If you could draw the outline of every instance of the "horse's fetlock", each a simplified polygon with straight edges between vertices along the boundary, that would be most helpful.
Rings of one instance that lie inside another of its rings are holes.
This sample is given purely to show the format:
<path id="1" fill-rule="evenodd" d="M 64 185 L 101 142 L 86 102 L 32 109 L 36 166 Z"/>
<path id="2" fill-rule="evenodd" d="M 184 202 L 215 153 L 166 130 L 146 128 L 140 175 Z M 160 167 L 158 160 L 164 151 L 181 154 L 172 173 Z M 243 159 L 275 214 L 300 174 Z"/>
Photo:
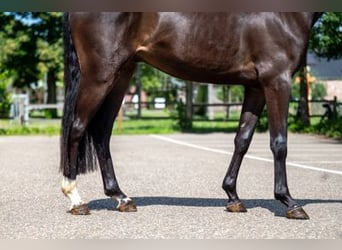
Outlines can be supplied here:
<path id="1" fill-rule="evenodd" d="M 122 197 L 122 193 L 118 187 L 116 186 L 114 187 L 106 187 L 104 190 L 105 195 L 111 197 Z"/>
<path id="2" fill-rule="evenodd" d="M 283 187 L 285 188 L 280 188 L 275 190 L 274 192 L 274 196 L 276 200 L 278 200 L 282 201 L 287 199 L 288 196 L 289 198 L 289 193 L 287 188 Z"/>
<path id="3" fill-rule="evenodd" d="M 233 191 L 235 188 L 235 181 L 231 178 L 227 178 L 223 181 L 222 186 L 222 187 L 225 191 L 229 192 L 227 191 Z"/>
<path id="4" fill-rule="evenodd" d="M 284 195 L 279 193 L 274 193 L 274 196 L 276 200 L 282 200 L 284 197 Z"/>

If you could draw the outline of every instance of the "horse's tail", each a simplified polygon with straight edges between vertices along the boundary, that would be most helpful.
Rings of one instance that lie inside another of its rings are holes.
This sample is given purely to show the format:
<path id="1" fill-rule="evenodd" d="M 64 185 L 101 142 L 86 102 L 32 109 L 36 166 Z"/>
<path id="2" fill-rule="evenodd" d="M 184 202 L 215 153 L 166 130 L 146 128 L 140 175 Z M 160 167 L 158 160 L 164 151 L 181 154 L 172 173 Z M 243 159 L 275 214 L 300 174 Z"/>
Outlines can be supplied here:
<path id="1" fill-rule="evenodd" d="M 70 149 L 70 133 L 75 117 L 76 103 L 80 85 L 80 68 L 76 51 L 72 39 L 68 13 L 64 13 L 64 72 L 65 96 L 61 132 L 61 155 L 60 170 L 64 176 L 69 176 L 71 172 L 71 168 L 76 168 L 76 174 L 80 174 L 95 170 L 97 161 L 92 138 L 90 134 L 86 131 L 79 143 L 76 165 L 70 163 L 69 151 Z"/>

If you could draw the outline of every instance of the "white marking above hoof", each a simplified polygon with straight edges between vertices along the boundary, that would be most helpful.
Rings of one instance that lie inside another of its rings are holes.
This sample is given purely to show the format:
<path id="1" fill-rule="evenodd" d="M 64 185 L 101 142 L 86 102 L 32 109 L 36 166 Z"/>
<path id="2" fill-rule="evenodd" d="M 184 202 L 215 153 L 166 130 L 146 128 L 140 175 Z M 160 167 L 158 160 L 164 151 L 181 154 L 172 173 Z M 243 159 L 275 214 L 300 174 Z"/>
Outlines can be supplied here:
<path id="1" fill-rule="evenodd" d="M 64 194 L 64 195 L 68 197 L 71 202 L 70 211 L 74 208 L 83 204 L 85 204 L 84 203 L 81 198 L 76 187 L 76 181 L 74 180 L 70 180 L 69 178 L 65 177 L 63 177 L 62 182 L 62 191 Z"/>

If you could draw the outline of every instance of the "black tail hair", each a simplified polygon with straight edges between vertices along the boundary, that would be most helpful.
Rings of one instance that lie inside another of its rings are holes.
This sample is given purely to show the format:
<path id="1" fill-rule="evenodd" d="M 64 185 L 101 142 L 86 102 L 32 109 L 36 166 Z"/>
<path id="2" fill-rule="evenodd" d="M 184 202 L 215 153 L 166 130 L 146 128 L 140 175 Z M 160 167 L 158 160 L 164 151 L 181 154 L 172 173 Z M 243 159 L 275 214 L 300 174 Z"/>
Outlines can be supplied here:
<path id="1" fill-rule="evenodd" d="M 76 165 L 70 163 L 69 151 L 70 147 L 70 140 L 69 142 L 70 133 L 75 117 L 75 113 L 80 83 L 80 68 L 76 51 L 72 39 L 69 18 L 69 13 L 64 13 L 64 72 L 65 96 L 60 140 L 61 152 L 60 170 L 64 176 L 69 176 L 73 172 L 71 168 L 76 168 L 76 174 L 82 174 L 96 169 L 97 165 L 97 160 L 92 137 L 90 133 L 86 130 L 82 138 L 79 143 Z"/>

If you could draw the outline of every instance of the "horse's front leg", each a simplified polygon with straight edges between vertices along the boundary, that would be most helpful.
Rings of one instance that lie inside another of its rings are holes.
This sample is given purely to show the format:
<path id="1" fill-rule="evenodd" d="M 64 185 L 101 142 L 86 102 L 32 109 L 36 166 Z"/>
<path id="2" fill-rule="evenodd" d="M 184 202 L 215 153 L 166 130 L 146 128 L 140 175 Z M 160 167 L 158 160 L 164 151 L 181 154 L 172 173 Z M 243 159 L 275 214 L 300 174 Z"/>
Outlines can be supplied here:
<path id="1" fill-rule="evenodd" d="M 276 78 L 266 84 L 264 89 L 268 114 L 270 138 L 270 147 L 273 154 L 274 160 L 275 177 L 274 182 L 274 192 L 275 198 L 287 206 L 288 211 L 287 212 L 286 217 L 292 219 L 309 219 L 309 217 L 306 213 L 293 199 L 290 194 L 287 182 L 286 167 L 287 145 L 287 123 L 291 81 L 290 74 L 283 74 Z"/>
<path id="2" fill-rule="evenodd" d="M 238 175 L 242 160 L 248 149 L 255 129 L 255 126 L 264 107 L 265 103 L 264 94 L 261 88 L 255 87 L 257 88 L 246 87 L 245 92 L 244 101 L 241 114 L 238 131 L 234 140 L 235 148 L 228 170 L 225 177 L 223 181 L 222 187 L 228 195 L 229 199 L 227 206 L 227 211 L 232 212 L 245 212 L 247 211 L 243 204 L 240 200 L 237 194 L 236 188 L 236 184 Z"/>

